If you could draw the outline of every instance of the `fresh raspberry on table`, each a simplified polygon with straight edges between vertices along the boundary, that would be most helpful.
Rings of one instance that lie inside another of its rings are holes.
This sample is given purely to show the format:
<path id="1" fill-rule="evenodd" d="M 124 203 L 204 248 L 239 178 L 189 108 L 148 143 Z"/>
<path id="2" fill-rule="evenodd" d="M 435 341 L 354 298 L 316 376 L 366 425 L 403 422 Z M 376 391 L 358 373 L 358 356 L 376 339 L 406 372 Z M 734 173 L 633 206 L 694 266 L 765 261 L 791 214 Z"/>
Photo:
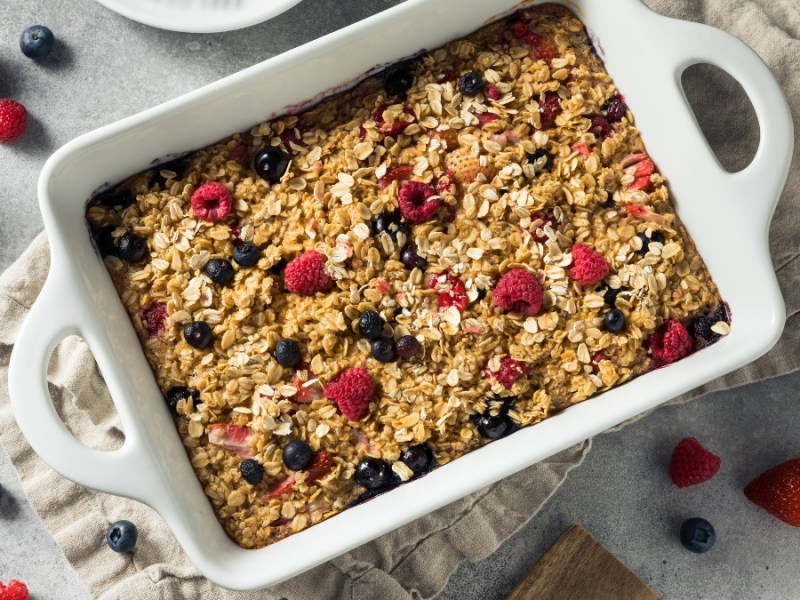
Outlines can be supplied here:
<path id="1" fill-rule="evenodd" d="M 677 487 L 682 488 L 698 484 L 711 479 L 720 468 L 721 461 L 719 457 L 704 448 L 696 438 L 689 437 L 681 440 L 673 451 L 669 468 L 671 480 Z"/>
<path id="2" fill-rule="evenodd" d="M 514 268 L 503 274 L 496 286 L 493 293 L 493 304 L 504 310 L 523 313 L 528 316 L 534 316 L 541 311 L 543 294 L 540 282 L 536 275 L 523 268 Z"/>
<path id="3" fill-rule="evenodd" d="M 309 250 L 291 260 L 286 266 L 284 272 L 284 285 L 288 291 L 309 297 L 317 292 L 326 290 L 332 285 L 333 280 L 327 273 L 325 268 L 326 260 L 324 255 L 314 250 Z"/>
<path id="4" fill-rule="evenodd" d="M 233 202 L 231 194 L 225 185 L 219 182 L 207 182 L 199 187 L 193 194 L 191 198 L 191 205 L 195 215 L 200 219 L 210 222 L 217 222 L 223 219 L 230 214 Z"/>
<path id="5" fill-rule="evenodd" d="M 549 129 L 555 127 L 555 120 L 563 111 L 561 104 L 561 100 L 559 96 L 556 92 L 546 92 L 544 100 L 540 103 L 541 127 L 543 129 Z"/>
<path id="6" fill-rule="evenodd" d="M 29 600 L 29 592 L 26 584 L 17 580 L 11 580 L 6 586 L 0 581 L 0 600 Z"/>
<path id="7" fill-rule="evenodd" d="M 488 365 L 484 371 L 484 377 L 492 377 L 506 389 L 510 389 L 517 380 L 524 375 L 529 377 L 529 369 L 525 362 L 514 359 L 509 356 L 504 356 L 501 360 L 497 370 L 491 370 Z"/>
<path id="8" fill-rule="evenodd" d="M 0 99 L 0 142 L 6 143 L 10 143 L 15 141 L 21 137 L 25 130 L 28 122 L 28 114 L 26 108 L 20 103 L 14 100 L 8 99 Z"/>
<path id="9" fill-rule="evenodd" d="M 432 187 L 420 181 L 408 181 L 401 186 L 398 199 L 399 208 L 402 215 L 408 222 L 416 224 L 423 223 L 434 218 L 440 206 L 440 199 L 434 196 L 435 193 Z"/>
<path id="10" fill-rule="evenodd" d="M 604 279 L 609 271 L 609 266 L 606 260 L 602 254 L 591 249 L 583 243 L 575 243 L 572 249 L 573 266 L 570 270 L 571 277 L 580 285 L 593 285 L 598 283 Z"/>
<path id="11" fill-rule="evenodd" d="M 364 367 L 347 368 L 325 387 L 324 394 L 327 398 L 334 400 L 345 417 L 352 421 L 358 421 L 366 415 L 374 390 L 374 384 L 370 374 Z"/>
<path id="12" fill-rule="evenodd" d="M 658 366 L 670 364 L 686 356 L 691 351 L 693 343 L 691 336 L 685 327 L 680 321 L 674 320 L 669 320 L 652 333 L 648 341 L 651 355 Z"/>
<path id="13" fill-rule="evenodd" d="M 745 496 L 752 502 L 761 507 L 774 516 L 788 524 L 800 528 L 800 458 L 787 461 L 766 471 L 750 482 L 744 489 Z"/>

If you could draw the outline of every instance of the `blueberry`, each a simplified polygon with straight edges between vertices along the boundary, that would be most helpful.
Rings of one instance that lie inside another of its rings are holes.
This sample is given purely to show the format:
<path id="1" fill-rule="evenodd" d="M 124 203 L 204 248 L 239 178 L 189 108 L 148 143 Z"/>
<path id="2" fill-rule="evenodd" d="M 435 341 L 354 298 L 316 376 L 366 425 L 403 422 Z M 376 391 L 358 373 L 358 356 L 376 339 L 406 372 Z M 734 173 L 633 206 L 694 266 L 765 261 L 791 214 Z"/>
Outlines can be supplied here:
<path id="1" fill-rule="evenodd" d="M 118 254 L 121 259 L 129 263 L 136 263 L 144 259 L 147 254 L 147 245 L 145 239 L 138 235 L 131 233 L 126 233 L 118 240 Z"/>
<path id="2" fill-rule="evenodd" d="M 536 173 L 543 172 L 551 172 L 554 164 L 554 155 L 545 149 L 540 148 L 531 153 L 526 154 L 527 161 L 533 165 Z"/>
<path id="3" fill-rule="evenodd" d="M 713 317 L 701 315 L 703 316 L 694 317 L 690 323 L 689 330 L 693 338 L 705 341 L 705 342 L 712 343 L 718 339 L 721 336 L 710 329 L 718 321 Z"/>
<path id="4" fill-rule="evenodd" d="M 389 97 L 393 96 L 404 97 L 414 81 L 413 65 L 409 62 L 405 62 L 394 66 L 385 71 L 382 77 L 384 89 Z"/>
<path id="5" fill-rule="evenodd" d="M 274 353 L 275 358 L 280 365 L 289 368 L 294 368 L 301 362 L 301 352 L 298 343 L 291 339 L 281 339 L 277 344 Z"/>
<path id="6" fill-rule="evenodd" d="M 118 256 L 118 248 L 111 233 L 117 228 L 113 225 L 108 225 L 101 227 L 92 225 L 91 230 L 91 234 L 95 242 L 97 248 L 100 253 L 101 257 L 112 256 Z"/>
<path id="7" fill-rule="evenodd" d="M 155 168 L 155 174 L 157 178 L 162 185 L 166 185 L 167 179 L 160 173 L 163 171 L 171 171 L 175 173 L 175 180 L 182 180 L 191 166 L 192 159 L 190 155 L 178 158 L 162 163 Z"/>
<path id="8" fill-rule="evenodd" d="M 421 346 L 418 340 L 413 335 L 404 335 L 397 340 L 396 349 L 398 356 L 405 359 L 409 359 L 415 356 L 420 350 Z"/>
<path id="9" fill-rule="evenodd" d="M 398 232 L 407 233 L 408 227 L 403 223 L 399 210 L 394 211 L 384 211 L 377 217 L 373 223 L 373 231 L 375 235 L 385 232 L 395 241 Z"/>
<path id="10" fill-rule="evenodd" d="M 106 540 L 109 547 L 116 552 L 123 553 L 130 552 L 135 546 L 138 536 L 138 531 L 135 525 L 129 521 L 125 520 L 121 520 L 112 524 L 107 531 Z"/>
<path id="11" fill-rule="evenodd" d="M 241 474 L 246 481 L 252 485 L 257 485 L 263 480 L 265 472 L 263 466 L 257 461 L 253 459 L 245 459 L 240 464 L 239 469 Z"/>
<path id="12" fill-rule="evenodd" d="M 391 338 L 380 338 L 372 341 L 371 348 L 372 356 L 377 360 L 381 362 L 390 362 L 396 359 L 397 354 L 395 341 Z"/>
<path id="13" fill-rule="evenodd" d="M 426 472 L 432 467 L 434 458 L 432 450 L 429 445 L 423 443 L 408 448 L 401 453 L 400 460 L 408 466 L 416 475 L 420 475 Z"/>
<path id="14" fill-rule="evenodd" d="M 184 338 L 189 345 L 199 349 L 203 349 L 210 345 L 212 341 L 212 331 L 210 326 L 206 323 L 202 321 L 192 321 L 184 326 L 183 331 Z"/>
<path id="15" fill-rule="evenodd" d="M 626 323 L 624 312 L 617 308 L 612 308 L 603 316 L 603 325 L 606 330 L 612 333 L 620 333 L 625 329 Z"/>
<path id="16" fill-rule="evenodd" d="M 284 151 L 277 147 L 273 146 L 267 146 L 258 152 L 254 159 L 254 169 L 258 176 L 272 184 L 278 183 L 286 172 L 290 162 L 290 158 Z"/>
<path id="17" fill-rule="evenodd" d="M 286 444 L 283 450 L 282 456 L 285 466 L 291 470 L 296 471 L 302 470 L 308 467 L 314 456 L 314 452 L 308 444 L 299 439 L 295 439 Z"/>
<path id="18" fill-rule="evenodd" d="M 400 256 L 401 261 L 406 268 L 411 269 L 417 268 L 421 269 L 425 269 L 428 263 L 426 259 L 419 256 L 417 244 L 410 243 L 403 247 Z"/>
<path id="19" fill-rule="evenodd" d="M 281 257 L 275 264 L 268 268 L 268 272 L 272 274 L 277 276 L 282 277 L 283 273 L 288 262 L 285 258 Z"/>
<path id="20" fill-rule="evenodd" d="M 370 339 L 376 339 L 380 337 L 383 329 L 384 322 L 381 316 L 374 309 L 363 312 L 359 319 L 358 326 L 359 332 L 361 336 Z"/>
<path id="21" fill-rule="evenodd" d="M 356 468 L 354 476 L 356 482 L 369 490 L 377 490 L 388 486 L 391 481 L 391 476 L 393 472 L 388 462 L 380 459 L 370 457 L 366 457 L 359 462 Z"/>
<path id="22" fill-rule="evenodd" d="M 606 113 L 606 119 L 611 123 L 620 122 L 625 115 L 627 110 L 627 106 L 625 100 L 618 94 L 616 94 L 607 101 L 603 107 L 603 109 Z"/>
<path id="23" fill-rule="evenodd" d="M 224 285 L 230 282 L 234 278 L 235 272 L 230 262 L 223 259 L 213 259 L 208 262 L 205 267 L 205 273 L 213 282 Z"/>
<path id="24" fill-rule="evenodd" d="M 481 92 L 483 88 L 483 84 L 480 75 L 475 72 L 466 72 L 459 79 L 459 90 L 466 96 L 475 96 Z"/>
<path id="25" fill-rule="evenodd" d="M 485 288 L 479 288 L 477 291 L 477 296 L 475 301 L 477 302 L 481 302 L 486 296 L 488 292 Z"/>
<path id="26" fill-rule="evenodd" d="M 641 241 L 642 245 L 641 249 L 637 251 L 637 254 L 644 255 L 648 253 L 650 240 L 644 232 L 642 232 L 637 234 L 637 236 Z"/>
<path id="27" fill-rule="evenodd" d="M 101 205 L 108 208 L 118 210 L 122 210 L 130 206 L 135 201 L 135 197 L 129 190 L 123 191 L 115 189 L 110 189 L 97 194 L 92 199 L 92 203 Z"/>
<path id="28" fill-rule="evenodd" d="M 261 253 L 260 248 L 251 242 L 243 242 L 234 248 L 232 258 L 239 265 L 245 267 L 250 267 L 255 265 L 259 260 Z"/>
<path id="29" fill-rule="evenodd" d="M 503 415 L 498 415 L 494 416 L 489 414 L 482 414 L 477 419 L 476 424 L 480 435 L 491 440 L 496 440 L 509 433 L 510 425 L 509 419 Z"/>
<path id="30" fill-rule="evenodd" d="M 604 300 L 607 305 L 614 307 L 618 295 L 622 292 L 624 288 L 612 288 L 608 283 L 604 283 L 600 290 L 604 290 L 603 295 Z"/>
<path id="31" fill-rule="evenodd" d="M 166 399 L 169 406 L 173 413 L 177 414 L 177 403 L 185 398 L 191 398 L 193 406 L 200 402 L 200 393 L 198 390 L 190 389 L 185 386 L 176 386 L 171 388 L 167 392 Z"/>
<path id="32" fill-rule="evenodd" d="M 665 242 L 665 237 L 662 231 L 656 231 L 651 235 L 650 240 L 651 242 L 655 242 L 659 243 L 663 245 Z"/>
<path id="33" fill-rule="evenodd" d="M 30 58 L 42 58 L 48 55 L 53 50 L 55 43 L 55 37 L 50 29 L 42 25 L 34 25 L 25 29 L 22 34 L 20 40 L 20 48 L 23 54 Z"/>
<path id="34" fill-rule="evenodd" d="M 730 317 L 727 306 L 725 304 L 721 304 L 714 313 L 714 318 L 718 321 L 722 321 L 730 325 Z"/>
<path id="35" fill-rule="evenodd" d="M 716 534 L 712 525 L 706 520 L 702 518 L 690 518 L 683 522 L 680 531 L 680 538 L 681 542 L 686 549 L 696 553 L 704 553 L 712 548 L 716 540 Z"/>

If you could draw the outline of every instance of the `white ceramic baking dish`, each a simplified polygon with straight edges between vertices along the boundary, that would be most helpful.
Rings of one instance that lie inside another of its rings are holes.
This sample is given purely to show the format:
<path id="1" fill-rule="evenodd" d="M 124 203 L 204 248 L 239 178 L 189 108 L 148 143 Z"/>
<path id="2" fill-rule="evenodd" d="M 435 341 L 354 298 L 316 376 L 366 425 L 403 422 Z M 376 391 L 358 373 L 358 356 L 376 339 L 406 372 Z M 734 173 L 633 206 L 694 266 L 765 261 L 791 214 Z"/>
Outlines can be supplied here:
<path id="1" fill-rule="evenodd" d="M 517 1 L 410 0 L 398 6 L 177 99 L 78 138 L 54 153 L 43 169 L 37 190 L 52 253 L 50 274 L 19 335 L 10 363 L 10 395 L 19 425 L 35 451 L 58 472 L 83 485 L 146 502 L 162 515 L 193 562 L 208 578 L 228 588 L 244 590 L 267 586 L 299 573 L 757 358 L 773 345 L 781 333 L 786 314 L 768 251 L 768 225 L 788 171 L 792 150 L 792 122 L 784 96 L 765 64 L 741 41 L 712 27 L 662 18 L 636 0 L 577 0 L 569 3 L 588 26 L 613 78 L 628 100 L 649 151 L 669 180 L 678 210 L 733 314 L 732 333 L 715 345 L 673 365 L 651 373 L 471 453 L 415 481 L 261 550 L 241 550 L 221 528 L 194 474 L 123 306 L 87 234 L 83 205 L 94 189 L 150 166 L 156 158 L 207 145 L 354 79 L 373 67 L 462 36 L 515 7 Z M 45 380 L 48 357 L 58 341 L 71 334 L 82 334 L 94 354 L 118 410 L 126 438 L 122 449 L 106 453 L 84 447 L 64 427 L 52 405 Z M 737 174 L 723 171 L 700 131 L 680 85 L 682 71 L 700 61 L 714 64 L 735 76 L 749 95 L 760 123 L 760 146 L 752 164 Z"/>

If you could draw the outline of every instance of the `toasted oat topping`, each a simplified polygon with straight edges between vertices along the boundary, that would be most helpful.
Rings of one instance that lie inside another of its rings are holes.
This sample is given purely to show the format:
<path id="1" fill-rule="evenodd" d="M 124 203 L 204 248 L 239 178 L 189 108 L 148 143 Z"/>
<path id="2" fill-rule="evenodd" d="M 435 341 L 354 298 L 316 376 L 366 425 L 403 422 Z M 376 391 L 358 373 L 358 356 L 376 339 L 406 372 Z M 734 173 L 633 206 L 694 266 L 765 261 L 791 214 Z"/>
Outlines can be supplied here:
<path id="1" fill-rule="evenodd" d="M 200 396 L 175 395 L 178 429 L 192 464 L 226 531 L 244 548 L 262 547 L 340 512 L 366 491 L 352 478 L 359 462 L 370 456 L 392 464 L 372 479 L 390 488 L 416 476 L 399 457 L 406 448 L 426 443 L 440 466 L 518 427 L 527 426 L 656 367 L 647 341 L 653 334 L 668 351 L 677 322 L 696 350 L 729 332 L 728 316 L 703 263 L 675 214 L 663 176 L 648 155 L 625 103 L 598 58 L 580 21 L 564 7 L 542 4 L 425 54 L 383 79 L 374 76 L 302 113 L 277 118 L 134 177 L 89 204 L 87 217 L 162 391 L 184 386 Z M 283 464 L 282 450 L 293 438 L 305 441 L 316 454 L 308 468 L 293 472 Z M 119 259 L 114 246 L 128 232 L 147 240 L 147 257 L 135 264 Z M 359 317 L 375 310 L 383 320 L 381 347 L 359 334 Z M 295 368 L 282 367 L 273 353 L 279 340 L 294 340 L 302 360 Z M 359 381 L 326 396 L 324 388 L 352 369 L 366 369 L 375 387 Z M 193 347 L 184 337 L 186 325 L 207 323 L 213 339 L 206 348 Z M 510 272 L 527 286 L 522 294 L 503 291 L 508 300 L 492 301 L 500 277 Z M 230 283 L 214 283 L 205 266 L 219 258 L 235 271 Z M 263 464 L 264 478 L 254 486 L 239 472 L 243 456 Z M 358 403 L 361 420 L 349 421 L 330 397 Z M 192 198 L 210 181 L 219 185 L 203 196 L 205 219 L 192 208 Z M 231 194 L 230 213 L 219 217 L 220 184 Z M 482 86 L 470 79 L 469 96 L 459 88 L 464 73 L 479 74 Z M 613 318 L 615 333 L 604 326 L 604 316 L 615 307 L 625 319 Z M 406 340 L 394 359 L 390 347 L 403 336 L 414 336 L 420 348 Z M 291 268 L 291 293 L 284 284 L 285 265 L 303 255 Z M 574 247 L 584 263 L 576 266 Z"/>

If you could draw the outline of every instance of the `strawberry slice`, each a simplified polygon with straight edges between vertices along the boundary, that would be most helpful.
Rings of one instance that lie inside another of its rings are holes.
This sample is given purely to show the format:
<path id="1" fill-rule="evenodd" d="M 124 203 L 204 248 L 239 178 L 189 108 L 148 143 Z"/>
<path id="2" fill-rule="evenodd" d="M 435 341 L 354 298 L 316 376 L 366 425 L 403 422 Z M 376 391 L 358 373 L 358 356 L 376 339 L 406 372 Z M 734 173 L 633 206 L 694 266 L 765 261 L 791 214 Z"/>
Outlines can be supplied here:
<path id="1" fill-rule="evenodd" d="M 479 113 L 480 114 L 473 113 L 479 122 L 479 127 L 483 127 L 487 124 L 499 119 L 499 117 L 497 114 L 489 112 Z"/>
<path id="2" fill-rule="evenodd" d="M 626 202 L 626 210 L 629 217 L 640 219 L 644 221 L 662 224 L 666 224 L 666 218 L 662 215 L 654 212 L 647 207 L 641 204 L 633 202 Z"/>
<path id="3" fill-rule="evenodd" d="M 380 188 L 383 189 L 387 188 L 393 181 L 408 181 L 413 175 L 413 167 L 408 165 L 399 165 L 392 168 L 385 176 L 380 178 L 379 183 Z"/>
<path id="4" fill-rule="evenodd" d="M 216 445 L 242 456 L 247 457 L 252 457 L 253 455 L 249 442 L 254 433 L 249 427 L 231 424 L 215 423 L 208 426 L 208 439 L 209 443 Z"/>
<path id="5" fill-rule="evenodd" d="M 293 380 L 293 385 L 297 388 L 297 393 L 291 397 L 292 401 L 299 404 L 308 404 L 323 397 L 323 387 L 312 371 L 307 363 L 303 362 L 298 366 L 295 376 Z"/>
<path id="6" fill-rule="evenodd" d="M 332 458 L 328 452 L 324 450 L 320 450 L 315 455 L 310 464 L 305 471 L 307 475 L 305 479 L 305 483 L 311 485 L 326 475 L 332 470 L 333 464 Z M 269 499 L 281 496 L 294 490 L 295 482 L 295 473 L 282 480 L 275 488 L 264 494 L 263 499 Z"/>
<path id="7" fill-rule="evenodd" d="M 591 154 L 590 150 L 583 142 L 577 142 L 572 145 L 571 150 L 575 152 L 578 152 L 588 158 Z"/>

